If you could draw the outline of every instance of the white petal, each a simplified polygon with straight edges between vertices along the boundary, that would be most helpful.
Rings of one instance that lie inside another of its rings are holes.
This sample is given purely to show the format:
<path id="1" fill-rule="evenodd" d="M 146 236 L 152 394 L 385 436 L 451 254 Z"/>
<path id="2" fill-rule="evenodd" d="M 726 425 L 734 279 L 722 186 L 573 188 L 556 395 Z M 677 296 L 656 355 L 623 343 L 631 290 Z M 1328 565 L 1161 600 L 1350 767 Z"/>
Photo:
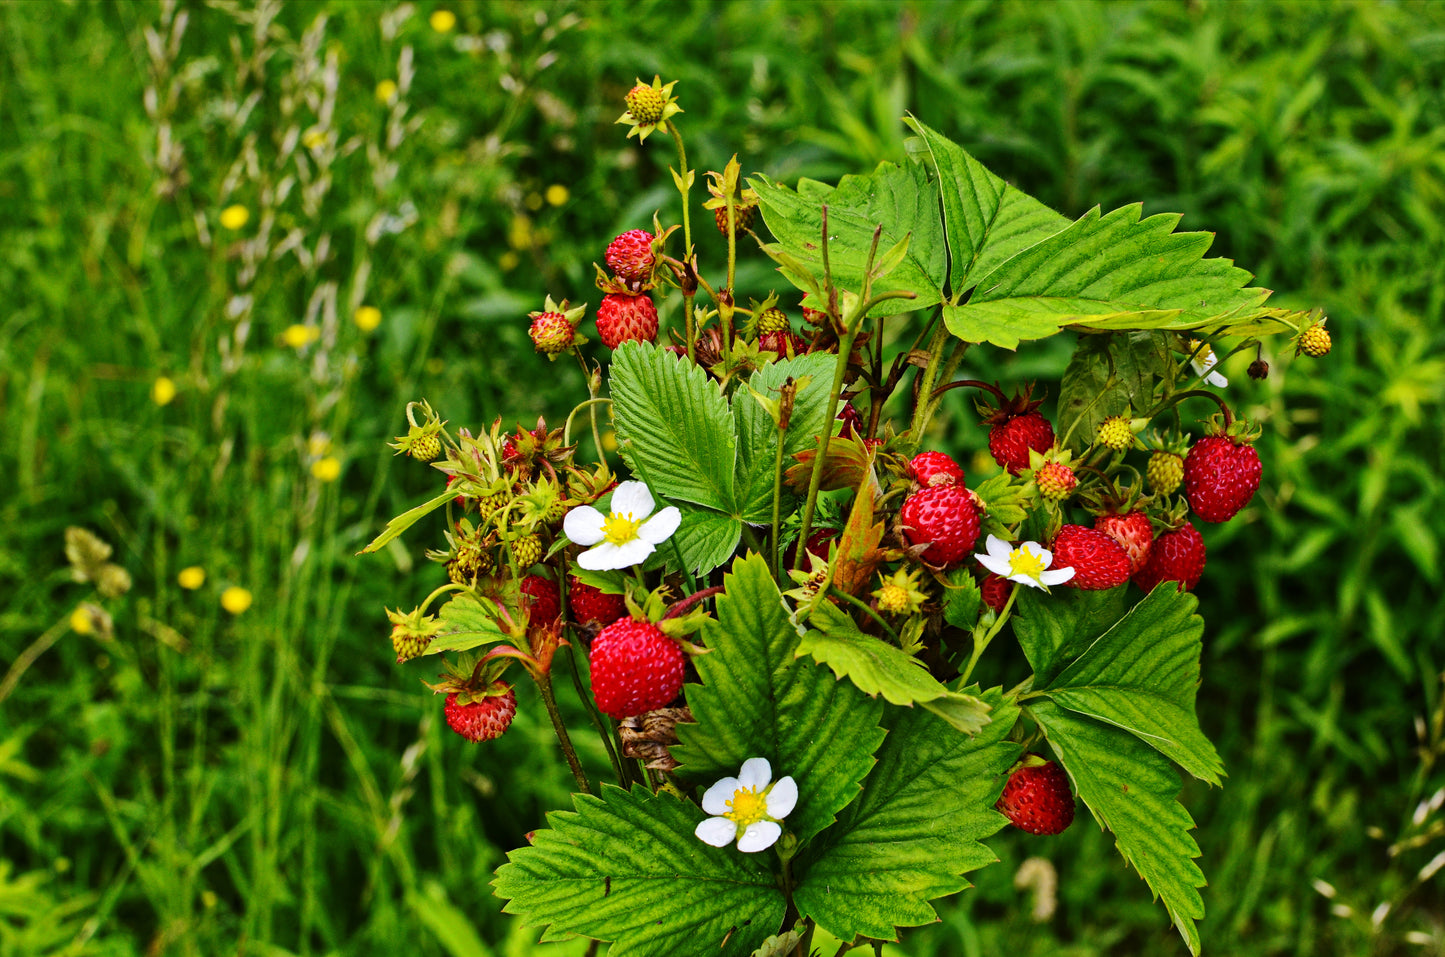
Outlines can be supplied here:
<path id="1" fill-rule="evenodd" d="M 748 826 L 738 841 L 737 849 L 748 854 L 764 850 L 774 844 L 781 835 L 782 829 L 780 825 L 771 821 L 758 821 Z"/>
<path id="2" fill-rule="evenodd" d="M 783 818 L 793 810 L 797 803 L 798 793 L 797 785 L 791 776 L 785 776 L 776 782 L 768 793 L 766 802 L 767 812 L 770 817 L 779 819 Z"/>
<path id="3" fill-rule="evenodd" d="M 1007 561 L 1012 550 L 1009 543 L 998 538 L 991 534 L 988 538 L 986 544 L 987 554 L 992 558 Z"/>
<path id="4" fill-rule="evenodd" d="M 702 807 L 705 812 L 712 815 L 724 815 L 730 810 L 729 803 L 740 786 L 738 779 L 733 777 L 725 777 L 714 784 L 705 793 L 702 800 Z"/>
<path id="5" fill-rule="evenodd" d="M 1019 573 L 1015 575 L 1007 576 L 1008 580 L 1036 588 L 1040 588 L 1044 587 L 1040 580 L 1026 573 Z"/>
<path id="6" fill-rule="evenodd" d="M 1012 567 L 1006 557 L 1000 558 L 990 555 L 975 554 L 975 558 L 981 565 L 991 572 L 1004 577 L 1008 577 Z"/>
<path id="7" fill-rule="evenodd" d="M 771 781 L 771 768 L 767 758 L 757 757 L 746 760 L 742 766 L 739 776 L 739 782 L 742 787 L 760 791 L 766 787 Z"/>
<path id="8" fill-rule="evenodd" d="M 652 513 L 655 504 L 652 495 L 644 483 L 637 481 L 627 481 L 619 484 L 612 494 L 610 509 L 615 514 L 630 515 L 634 521 L 644 519 Z"/>
<path id="9" fill-rule="evenodd" d="M 1228 381 L 1226 377 L 1216 372 L 1212 372 L 1204 377 L 1204 383 L 1210 385 L 1221 388 L 1228 386 Z"/>
<path id="10" fill-rule="evenodd" d="M 1072 579 L 1076 573 L 1074 567 L 1065 567 L 1063 568 L 1046 571 L 1042 574 L 1041 578 L 1044 585 L 1051 586 L 1064 583 Z"/>
<path id="11" fill-rule="evenodd" d="M 626 568 L 641 563 L 656 549 L 651 545 L 636 538 L 622 545 L 616 545 L 610 542 L 604 542 L 578 556 L 577 561 L 581 568 L 591 570 L 612 570 Z"/>
<path id="12" fill-rule="evenodd" d="M 637 533 L 638 538 L 653 545 L 659 544 L 667 540 L 676 530 L 680 524 L 681 518 L 679 509 L 674 506 L 669 506 L 655 515 L 638 528 Z"/>
<path id="13" fill-rule="evenodd" d="M 722 847 L 732 842 L 736 836 L 736 825 L 732 820 L 722 817 L 710 817 L 699 823 L 695 830 L 695 836 L 704 842 L 715 847 Z"/>
<path id="14" fill-rule="evenodd" d="M 591 546 L 601 541 L 605 536 L 604 526 L 605 516 L 593 506 L 583 505 L 571 509 L 564 518 L 564 532 L 571 541 L 582 546 Z"/>

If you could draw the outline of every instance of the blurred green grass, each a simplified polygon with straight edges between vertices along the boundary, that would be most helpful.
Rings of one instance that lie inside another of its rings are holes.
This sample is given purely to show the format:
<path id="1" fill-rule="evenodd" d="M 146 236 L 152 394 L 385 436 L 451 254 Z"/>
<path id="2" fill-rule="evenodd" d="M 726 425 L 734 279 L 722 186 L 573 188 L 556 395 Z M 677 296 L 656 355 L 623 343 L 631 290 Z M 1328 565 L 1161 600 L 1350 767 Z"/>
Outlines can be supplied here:
<path id="1" fill-rule="evenodd" d="M 1232 775 L 1222 791 L 1187 786 L 1209 883 L 1202 934 L 1209 953 L 1268 954 L 1445 954 L 1445 893 L 1420 871 L 1444 849 L 1441 670 L 1445 356 L 1445 7 L 1434 3 L 606 3 L 0 4 L 0 476 L 0 658 L 12 663 L 44 633 L 57 637 L 0 704 L 0 954 L 296 953 L 528 954 L 536 937 L 500 915 L 489 872 L 570 790 L 539 709 L 524 691 L 514 731 L 482 751 L 443 731 L 417 667 L 392 666 L 381 609 L 427 591 L 438 574 L 418 557 L 427 529 L 379 556 L 353 557 L 384 520 L 434 487 L 427 470 L 394 462 L 379 440 L 402 431 L 402 404 L 425 394 L 457 425 L 565 416 L 582 384 L 576 371 L 537 361 L 521 318 L 547 295 L 586 299 L 603 242 L 673 204 L 667 143 L 640 147 L 612 123 L 633 77 L 677 79 L 692 162 L 717 170 L 731 154 L 779 179 L 835 177 L 901 156 L 906 109 L 1066 215 L 1143 200 L 1150 212 L 1175 209 L 1292 306 L 1324 306 L 1337 348 L 1319 365 L 1266 351 L 1274 373 L 1260 385 L 1229 368 L 1246 415 L 1266 420 L 1264 489 L 1239 521 L 1206 530 L 1211 559 L 1199 596 L 1209 627 L 1199 710 Z M 1099 831 L 1085 823 L 1049 844 L 1006 834 L 994 843 L 1003 860 L 897 951 L 908 955 L 1183 953 L 1160 908 Z M 62 538 L 69 524 L 100 533 L 135 580 L 125 598 L 102 600 L 67 574 Z M 1036 925 L 1013 875 L 1029 855 L 1047 855 L 1060 877 L 1054 916 Z M 991 376 L 1057 376 L 1069 347 L 1064 342 L 977 370 Z M 83 599 L 114 614 L 114 636 L 76 634 L 65 623 Z M 978 447 L 967 411 L 955 406 L 946 444 Z M 255 604 L 236 617 L 217 604 L 223 587 L 248 588 Z M 759 265 L 740 273 L 742 292 L 762 296 L 772 275 Z M 281 338 L 291 324 L 314 325 L 318 340 L 297 350 Z M 181 590 L 176 573 L 192 564 L 207 569 L 202 589 Z M 219 211 L 238 203 L 251 213 L 243 229 L 222 228 Z M 360 304 L 382 311 L 374 333 L 351 321 Z M 334 483 L 309 471 L 326 455 L 342 465 Z M 150 398 L 161 375 L 179 386 L 169 405 Z M 438 8 L 458 15 L 449 33 L 427 24 Z M 722 243 L 704 230 L 702 257 L 718 261 Z"/>

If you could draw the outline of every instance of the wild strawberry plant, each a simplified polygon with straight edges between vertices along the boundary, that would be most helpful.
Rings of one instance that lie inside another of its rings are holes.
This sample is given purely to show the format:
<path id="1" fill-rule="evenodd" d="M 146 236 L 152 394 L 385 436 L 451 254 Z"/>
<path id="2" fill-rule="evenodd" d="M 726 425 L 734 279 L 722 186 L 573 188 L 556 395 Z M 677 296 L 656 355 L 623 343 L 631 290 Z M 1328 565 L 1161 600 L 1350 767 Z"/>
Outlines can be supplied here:
<path id="1" fill-rule="evenodd" d="M 1177 771 L 1218 786 L 1224 768 L 1194 713 L 1204 624 L 1191 591 L 1205 569 L 1205 538 L 1193 522 L 1226 522 L 1250 501 L 1262 478 L 1251 425 L 1226 400 L 1217 357 L 1256 349 L 1261 336 L 1292 333 L 1308 356 L 1329 350 L 1320 317 L 1271 307 L 1243 269 L 1205 255 L 1211 235 L 1175 232 L 1178 215 L 1142 216 L 1138 205 L 1069 220 L 992 174 L 958 145 L 911 117 L 910 159 L 832 184 L 743 176 L 736 158 L 705 177 L 711 221 L 727 239 L 728 258 L 715 273 L 697 260 L 691 214 L 697 173 L 688 166 L 671 85 L 654 80 L 627 95 L 629 135 L 672 138 L 683 222 L 628 230 L 599 252 L 595 347 L 582 332 L 588 305 L 550 300 L 526 319 L 539 352 L 581 363 L 590 394 L 557 425 L 451 429 L 426 401 L 408 406 L 409 430 L 394 446 L 440 472 L 436 496 L 393 520 L 367 551 L 383 547 L 432 510 L 446 510 L 445 536 L 427 555 L 445 568 L 447 580 L 410 611 L 389 612 L 397 661 L 432 661 L 450 727 L 478 742 L 503 734 L 514 713 L 518 672 L 535 681 L 579 793 L 497 871 L 494 889 L 527 924 L 613 943 L 610 954 L 807 954 L 817 926 L 856 946 L 935 920 L 934 900 L 969 888 L 965 874 L 996 860 L 983 841 L 1010 823 L 1038 836 L 1063 831 L 1080 799 L 1156 895 L 1195 954 L 1204 882 Z M 988 383 L 959 376 L 966 353 L 1010 350 L 1067 332 L 1075 349 L 1060 383 Z M 959 462 L 931 445 L 939 403 L 951 389 L 971 389 L 997 470 L 969 480 Z M 769 257 L 795 290 L 743 306 L 733 292 L 741 252 Z M 597 783 L 578 759 L 573 734 L 599 734 L 615 781 Z M 558 674 L 586 705 L 589 723 L 569 729 L 556 702 Z M 603 433 L 614 433 L 620 465 L 609 459 Z M 1041 409 L 1047 391 L 1058 397 L 1053 421 Z"/>

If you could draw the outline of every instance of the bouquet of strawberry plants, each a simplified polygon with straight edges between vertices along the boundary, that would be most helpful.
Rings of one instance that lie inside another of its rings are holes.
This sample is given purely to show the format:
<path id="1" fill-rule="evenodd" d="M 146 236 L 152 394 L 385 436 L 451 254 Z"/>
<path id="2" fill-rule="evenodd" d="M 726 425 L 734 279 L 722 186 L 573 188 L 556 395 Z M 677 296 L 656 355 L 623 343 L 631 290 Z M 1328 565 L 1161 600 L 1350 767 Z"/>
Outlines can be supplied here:
<path id="1" fill-rule="evenodd" d="M 1204 880 L 1177 770 L 1219 785 L 1223 766 L 1195 717 L 1203 625 L 1192 590 L 1206 569 L 1207 525 L 1231 520 L 1254 496 L 1263 470 L 1251 442 L 1260 432 L 1230 408 L 1217 360 L 1286 333 L 1308 357 L 1329 351 L 1321 317 L 1273 307 L 1232 262 L 1204 257 L 1211 235 L 1175 232 L 1178 215 L 1142 216 L 1138 205 L 1071 221 L 1000 179 L 942 134 L 911 118 L 910 159 L 832 184 L 742 176 L 737 157 L 704 178 L 706 225 L 727 237 L 727 262 L 706 269 L 694 253 L 696 171 L 688 167 L 672 86 L 654 79 L 627 94 L 628 134 L 674 141 L 683 222 L 624 232 L 602 252 L 593 345 L 587 305 L 548 300 L 528 318 L 537 350 L 585 369 L 590 393 L 557 424 L 453 430 L 425 400 L 408 405 L 409 430 L 394 447 L 440 472 L 436 496 L 395 519 L 367 550 L 379 549 L 432 510 L 446 510 L 445 536 L 429 551 L 446 580 L 411 610 L 389 612 L 397 662 L 427 663 L 451 729 L 481 743 L 507 732 L 521 675 L 535 682 L 579 792 L 497 870 L 494 891 L 546 940 L 576 935 L 612 942 L 611 954 L 807 954 L 818 926 L 853 947 L 935 920 L 934 900 L 968 888 L 967 873 L 996 861 L 984 840 L 1008 825 L 1046 836 L 1070 826 L 1079 799 L 1158 898 L 1194 953 Z M 991 383 L 961 377 L 966 353 L 1016 349 L 1062 333 L 1073 337 L 1073 355 L 1059 383 Z M 951 391 L 969 390 L 995 466 L 973 475 L 935 446 L 935 416 Z M 769 257 L 793 290 L 744 305 L 734 297 L 735 264 L 742 254 Z M 572 742 L 577 734 L 599 735 L 614 781 L 589 777 Z M 590 720 L 568 728 L 556 695 L 576 692 Z"/>

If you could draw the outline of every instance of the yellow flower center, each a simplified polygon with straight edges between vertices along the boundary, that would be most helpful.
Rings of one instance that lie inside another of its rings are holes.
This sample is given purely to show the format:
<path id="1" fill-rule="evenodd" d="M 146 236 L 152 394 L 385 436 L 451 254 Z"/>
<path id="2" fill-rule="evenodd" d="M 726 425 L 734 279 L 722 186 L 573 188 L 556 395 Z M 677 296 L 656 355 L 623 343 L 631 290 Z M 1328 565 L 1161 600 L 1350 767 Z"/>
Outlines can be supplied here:
<path id="1" fill-rule="evenodd" d="M 732 809 L 723 816 L 733 821 L 742 829 L 767 817 L 766 798 L 766 791 L 760 793 L 750 788 L 739 788 L 727 805 Z"/>
<path id="2" fill-rule="evenodd" d="M 906 590 L 890 582 L 883 585 L 878 594 L 880 610 L 891 613 L 898 613 L 907 609 L 909 596 Z"/>
<path id="3" fill-rule="evenodd" d="M 642 520 L 634 519 L 632 513 L 624 514 L 613 512 L 604 520 L 603 531 L 607 541 L 619 546 L 635 539 L 638 528 L 642 525 Z"/>
<path id="4" fill-rule="evenodd" d="M 1023 574 L 1038 580 L 1045 570 L 1045 566 L 1040 556 L 1032 551 L 1021 547 L 1010 550 L 1009 561 L 1011 575 Z"/>

